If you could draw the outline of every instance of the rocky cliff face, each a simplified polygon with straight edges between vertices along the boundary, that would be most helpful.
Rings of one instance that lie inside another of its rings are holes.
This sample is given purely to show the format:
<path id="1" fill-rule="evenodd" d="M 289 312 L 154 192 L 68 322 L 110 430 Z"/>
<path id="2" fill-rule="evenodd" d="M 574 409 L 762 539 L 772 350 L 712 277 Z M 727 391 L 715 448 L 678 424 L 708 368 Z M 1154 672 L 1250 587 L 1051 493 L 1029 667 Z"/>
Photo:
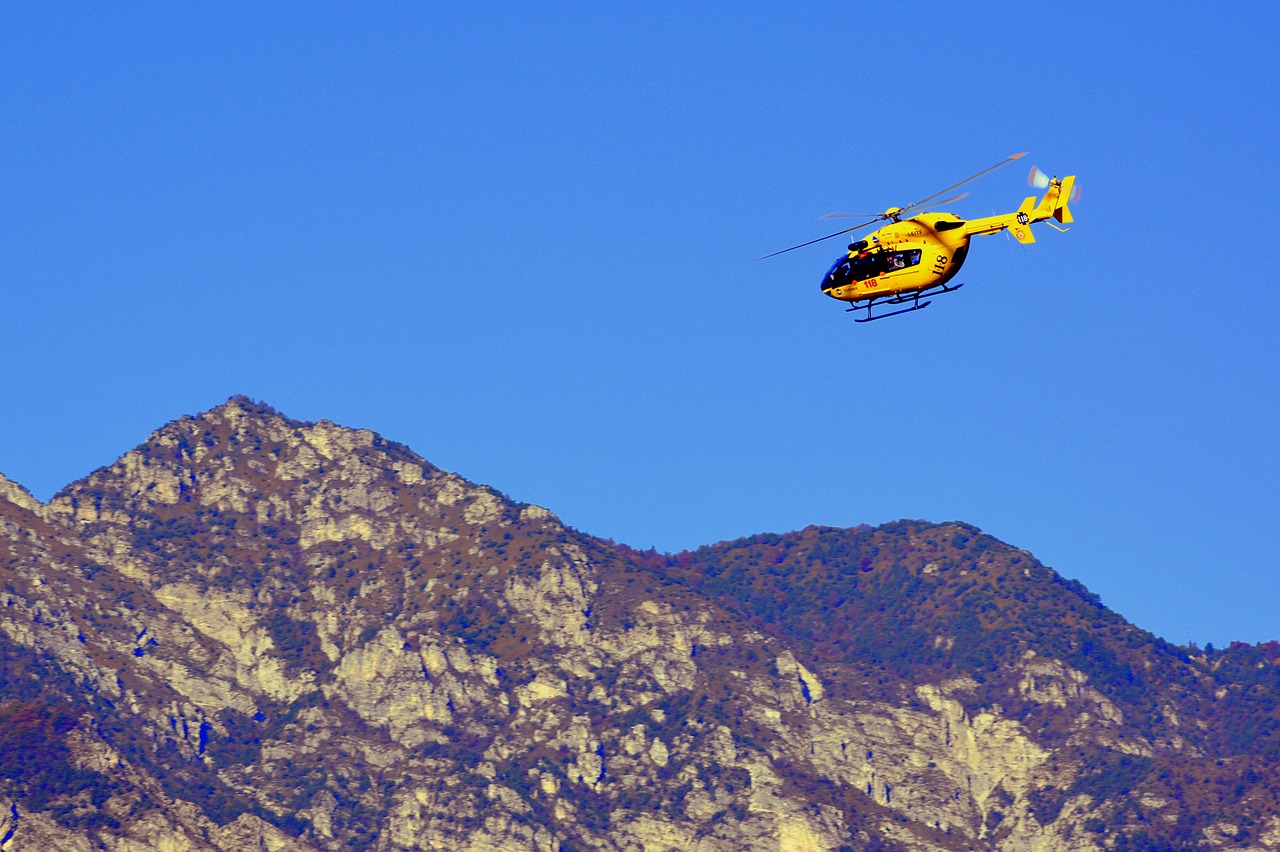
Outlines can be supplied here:
<path id="1" fill-rule="evenodd" d="M 675 556 L 639 553 L 567 529 L 551 513 L 466 481 L 367 431 L 292 421 L 263 405 L 236 398 L 210 412 L 171 423 L 121 459 L 42 503 L 0 476 L 0 850 L 156 850 L 729 850 L 1280 848 L 1275 658 L 1266 646 L 1192 658 L 1129 625 L 1030 557 L 962 525 L 899 524 L 877 530 L 820 530 L 751 539 Z M 1249 729 L 1234 737 L 1221 731 L 1229 716 Z"/>

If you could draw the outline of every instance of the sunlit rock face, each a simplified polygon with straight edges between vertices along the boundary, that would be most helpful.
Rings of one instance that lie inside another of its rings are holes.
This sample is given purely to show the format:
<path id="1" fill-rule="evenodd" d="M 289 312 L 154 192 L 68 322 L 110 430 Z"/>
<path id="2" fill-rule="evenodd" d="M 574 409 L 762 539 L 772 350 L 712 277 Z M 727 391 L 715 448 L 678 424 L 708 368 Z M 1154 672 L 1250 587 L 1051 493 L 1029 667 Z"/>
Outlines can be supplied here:
<path id="1" fill-rule="evenodd" d="M 1194 656 L 1138 630 L 1035 560 L 964 525 L 913 523 L 757 537 L 672 556 L 637 552 L 568 529 L 550 512 L 469 482 L 368 431 L 293 421 L 264 405 L 241 398 L 163 427 L 138 447 L 44 503 L 0 476 L 0 850 L 697 850 L 1096 850 L 1116 848 L 1280 849 L 1276 648 L 1258 646 Z"/>

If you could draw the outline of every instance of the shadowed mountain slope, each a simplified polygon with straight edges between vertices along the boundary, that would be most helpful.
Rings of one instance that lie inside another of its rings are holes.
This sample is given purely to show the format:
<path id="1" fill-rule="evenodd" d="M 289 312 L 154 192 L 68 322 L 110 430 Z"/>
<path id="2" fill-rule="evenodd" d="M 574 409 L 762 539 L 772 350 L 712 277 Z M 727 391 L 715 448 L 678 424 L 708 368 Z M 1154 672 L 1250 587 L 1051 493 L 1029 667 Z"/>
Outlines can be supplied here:
<path id="1" fill-rule="evenodd" d="M 974 691 L 981 704 L 1017 705 L 1022 690 L 1001 675 L 1017 670 L 1019 661 L 1040 657 L 1058 660 L 1085 676 L 1091 686 L 1107 696 L 1145 736 L 1155 742 L 1179 726 L 1167 724 L 1166 710 L 1212 720 L 1207 729 L 1191 728 L 1178 734 L 1219 758 L 1254 752 L 1280 762 L 1280 643 L 1252 646 L 1236 643 L 1228 650 L 1190 653 L 1126 622 L 1077 581 L 1067 580 L 1032 557 L 967 525 L 901 521 L 873 529 L 846 530 L 814 528 L 782 536 L 761 536 L 698 550 L 687 570 L 682 557 L 672 560 L 673 569 L 697 590 L 763 624 L 782 639 L 809 648 L 815 660 L 848 665 L 872 665 L 917 681 L 965 675 L 982 686 Z M 1031 727 L 1043 736 L 1053 736 L 1052 718 Z M 1038 704 L 1022 700 L 1021 711 L 1031 714 Z"/>

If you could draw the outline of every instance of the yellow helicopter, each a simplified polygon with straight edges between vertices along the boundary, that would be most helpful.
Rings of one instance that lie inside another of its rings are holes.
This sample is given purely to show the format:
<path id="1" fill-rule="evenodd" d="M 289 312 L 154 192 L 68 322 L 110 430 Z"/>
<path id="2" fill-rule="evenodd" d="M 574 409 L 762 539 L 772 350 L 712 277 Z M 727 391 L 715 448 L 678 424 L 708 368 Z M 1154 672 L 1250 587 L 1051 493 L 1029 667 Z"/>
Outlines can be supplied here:
<path id="1" fill-rule="evenodd" d="M 967 257 L 970 237 L 1007 230 L 1023 245 L 1036 241 L 1029 225 L 1052 218 L 1064 224 L 1074 221 L 1067 200 L 1076 201 L 1075 177 L 1051 178 L 1033 166 L 1028 185 L 1047 191 L 1037 204 L 1035 196 L 1027 197 L 1014 212 L 965 221 L 950 213 L 930 212 L 909 215 L 911 211 L 1006 164 L 1026 156 L 1025 152 L 1013 155 L 949 187 L 903 208 L 893 207 L 853 227 L 764 256 L 771 257 L 865 228 L 880 222 L 889 222 L 867 238 L 850 243 L 847 253 L 835 261 L 822 280 L 821 289 L 827 296 L 853 304 L 847 311 L 866 311 L 865 315 L 854 319 L 860 323 L 923 309 L 931 303 L 922 299 L 957 290 L 964 284 L 950 284 Z M 860 214 L 831 213 L 821 218 L 849 218 Z M 947 204 L 968 196 L 965 192 L 938 204 Z M 896 309 L 875 313 L 882 306 Z M 1068 230 L 1049 223 L 1060 232 Z"/>

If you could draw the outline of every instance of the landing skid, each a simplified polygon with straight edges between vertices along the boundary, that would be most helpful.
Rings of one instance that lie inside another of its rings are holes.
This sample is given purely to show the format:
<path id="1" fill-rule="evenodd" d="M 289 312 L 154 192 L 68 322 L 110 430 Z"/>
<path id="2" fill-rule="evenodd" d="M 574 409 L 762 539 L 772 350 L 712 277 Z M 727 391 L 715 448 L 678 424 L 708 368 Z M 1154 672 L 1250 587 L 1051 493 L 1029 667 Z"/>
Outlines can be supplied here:
<path id="1" fill-rule="evenodd" d="M 859 305 L 846 309 L 847 312 L 866 310 L 866 316 L 853 318 L 855 322 L 862 323 L 920 310 L 930 305 L 930 301 L 920 302 L 921 299 L 955 291 L 963 287 L 962 283 L 951 286 L 939 284 L 910 293 L 902 293 L 884 297 L 874 297 L 864 305 Z M 885 306 L 897 306 L 900 305 L 910 305 L 896 310 L 872 314 L 875 308 Z"/>

